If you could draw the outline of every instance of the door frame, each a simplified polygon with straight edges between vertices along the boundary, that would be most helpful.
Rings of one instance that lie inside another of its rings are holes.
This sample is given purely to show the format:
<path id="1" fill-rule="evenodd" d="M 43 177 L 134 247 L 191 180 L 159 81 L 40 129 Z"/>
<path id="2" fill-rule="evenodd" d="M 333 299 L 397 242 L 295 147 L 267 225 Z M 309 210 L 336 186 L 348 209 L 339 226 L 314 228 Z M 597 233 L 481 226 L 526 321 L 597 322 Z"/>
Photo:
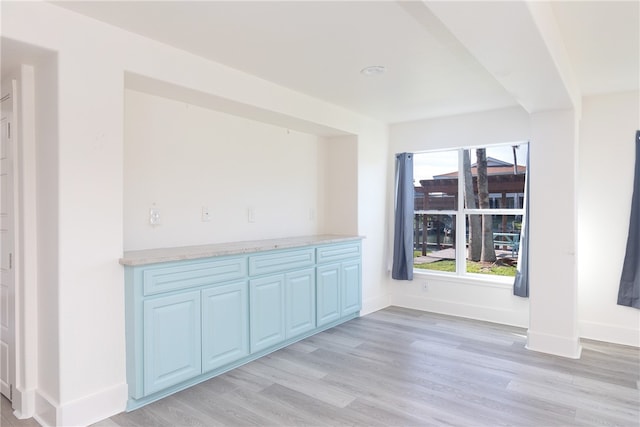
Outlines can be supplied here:
<path id="1" fill-rule="evenodd" d="M 19 218 L 19 209 L 17 198 L 19 189 L 18 168 L 19 159 L 17 125 L 17 79 L 10 79 L 1 85 L 2 107 L 1 118 L 7 120 L 8 143 L 7 150 L 9 159 L 7 172 L 9 177 L 7 189 L 10 190 L 9 203 L 9 209 L 12 213 L 8 226 L 9 238 L 9 251 L 2 250 L 1 257 L 9 257 L 6 261 L 9 266 L 8 313 L 8 329 L 9 333 L 7 341 L 8 347 L 8 392 L 3 393 L 13 404 L 17 373 L 16 366 L 17 353 L 16 298 L 18 280 L 17 273 L 16 257 L 18 242 L 17 233 Z M 7 113 L 5 116 L 5 108 L 7 108 Z"/>
<path id="2" fill-rule="evenodd" d="M 5 73 L 5 78 L 0 83 L 2 89 L 14 78 L 16 83 L 13 93 L 15 104 L 11 129 L 14 149 L 13 178 L 13 207 L 14 213 L 13 232 L 13 252 L 14 300 L 12 306 L 13 313 L 14 341 L 13 394 L 12 407 L 14 415 L 19 419 L 35 417 L 38 389 L 38 307 L 37 303 L 39 266 L 37 253 L 38 239 L 37 221 L 36 118 L 36 96 L 35 91 L 36 83 L 35 66 L 22 63 L 18 68 Z"/>

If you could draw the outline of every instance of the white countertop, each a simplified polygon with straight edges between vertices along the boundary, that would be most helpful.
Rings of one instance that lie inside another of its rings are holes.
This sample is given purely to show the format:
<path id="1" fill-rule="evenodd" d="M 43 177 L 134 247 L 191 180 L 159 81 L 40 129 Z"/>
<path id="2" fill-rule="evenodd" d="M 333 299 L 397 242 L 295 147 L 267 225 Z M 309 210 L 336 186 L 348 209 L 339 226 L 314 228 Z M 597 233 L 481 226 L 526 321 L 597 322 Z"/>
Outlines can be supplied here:
<path id="1" fill-rule="evenodd" d="M 328 235 L 315 235 L 311 236 L 305 236 L 263 240 L 233 242 L 205 245 L 126 251 L 120 261 L 120 265 L 133 266 L 165 262 L 221 256 L 236 255 L 278 249 L 293 248 L 321 244 L 337 243 L 362 239 L 362 236 Z"/>

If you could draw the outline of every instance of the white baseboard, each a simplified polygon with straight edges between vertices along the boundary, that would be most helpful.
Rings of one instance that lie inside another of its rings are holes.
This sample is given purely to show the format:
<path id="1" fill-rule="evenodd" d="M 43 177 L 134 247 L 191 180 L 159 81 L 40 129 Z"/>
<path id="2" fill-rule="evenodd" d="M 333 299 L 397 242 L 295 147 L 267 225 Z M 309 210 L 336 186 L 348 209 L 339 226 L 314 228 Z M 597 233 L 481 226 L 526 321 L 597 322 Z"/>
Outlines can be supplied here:
<path id="1" fill-rule="evenodd" d="M 92 424 L 124 411 L 125 410 L 128 393 L 128 388 L 126 383 L 122 383 L 93 394 L 62 405 L 59 409 L 58 417 L 59 425 L 66 426 L 84 426 Z"/>
<path id="2" fill-rule="evenodd" d="M 434 298 L 421 298 L 415 295 L 403 294 L 392 295 L 390 302 L 391 305 L 441 314 L 466 318 L 519 327 L 526 327 L 528 323 L 528 313 L 494 307 L 457 302 L 444 299 Z"/>
<path id="3" fill-rule="evenodd" d="M 14 409 L 14 416 L 19 419 L 25 419 L 33 417 L 35 415 L 36 403 L 36 393 L 35 389 L 25 390 L 19 388 L 14 389 L 12 405 Z"/>
<path id="4" fill-rule="evenodd" d="M 526 348 L 530 350 L 575 359 L 579 359 L 581 355 L 582 347 L 578 336 L 572 337 L 567 337 L 536 332 L 529 329 L 527 335 L 527 343 Z"/>
<path id="5" fill-rule="evenodd" d="M 35 396 L 35 413 L 33 417 L 41 426 L 46 427 L 63 426 L 67 427 L 80 426 L 86 426 L 108 418 L 125 410 L 128 391 L 127 383 L 124 383 L 108 388 L 92 395 L 86 396 L 63 405 L 58 404 L 51 398 L 40 391 L 36 391 Z"/>
<path id="6" fill-rule="evenodd" d="M 389 297 L 387 294 L 365 299 L 363 302 L 362 307 L 360 313 L 362 316 L 382 309 L 389 306 Z"/>
<path id="7" fill-rule="evenodd" d="M 50 397 L 45 393 L 40 390 L 36 390 L 35 395 L 35 412 L 33 417 L 42 427 L 54 427 L 59 425 L 57 417 L 58 409 L 59 405 Z"/>
<path id="8" fill-rule="evenodd" d="M 625 328 L 618 326 L 596 322 L 584 321 L 579 321 L 580 330 L 580 334 L 583 338 L 612 343 L 637 347 L 640 347 L 640 333 L 639 329 Z"/>

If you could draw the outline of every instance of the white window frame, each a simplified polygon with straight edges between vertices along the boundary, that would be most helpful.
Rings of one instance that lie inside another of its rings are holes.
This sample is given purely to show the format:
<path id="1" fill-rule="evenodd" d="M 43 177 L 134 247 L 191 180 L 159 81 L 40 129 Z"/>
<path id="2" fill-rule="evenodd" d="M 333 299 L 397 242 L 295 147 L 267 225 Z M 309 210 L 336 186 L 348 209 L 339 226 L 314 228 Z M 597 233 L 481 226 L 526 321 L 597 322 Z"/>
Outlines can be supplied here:
<path id="1" fill-rule="evenodd" d="M 457 230 L 463 230 L 463 232 L 456 232 L 456 272 L 446 272 L 414 268 L 414 274 L 447 277 L 458 277 L 477 281 L 513 283 L 513 277 L 488 274 L 468 273 L 466 269 L 466 215 L 520 215 L 525 223 L 525 208 L 515 208 L 511 209 L 501 208 L 469 209 L 465 207 L 464 193 L 465 177 L 462 169 L 464 162 L 464 151 L 482 148 L 486 149 L 524 145 L 529 149 L 529 141 L 521 141 L 510 143 L 502 143 L 432 150 L 417 152 L 413 155 L 458 151 L 458 177 L 457 210 L 414 210 L 414 214 L 439 215 L 454 215 Z M 527 163 L 525 180 L 528 179 L 529 167 Z M 518 263 L 520 259 L 520 251 L 518 251 Z M 524 204 L 528 202 L 525 197 Z"/>

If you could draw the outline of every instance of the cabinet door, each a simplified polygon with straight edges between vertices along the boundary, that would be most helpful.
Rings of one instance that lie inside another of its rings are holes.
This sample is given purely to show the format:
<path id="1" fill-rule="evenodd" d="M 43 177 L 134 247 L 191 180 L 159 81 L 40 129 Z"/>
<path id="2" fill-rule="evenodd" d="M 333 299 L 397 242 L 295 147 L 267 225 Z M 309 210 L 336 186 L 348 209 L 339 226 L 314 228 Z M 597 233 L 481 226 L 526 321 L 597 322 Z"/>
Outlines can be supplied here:
<path id="1" fill-rule="evenodd" d="M 316 275 L 317 303 L 317 326 L 321 326 L 331 322 L 340 318 L 340 264 L 331 264 L 318 267 Z"/>
<path id="2" fill-rule="evenodd" d="M 286 313 L 285 317 L 286 325 L 286 338 L 290 338 L 313 329 L 315 326 L 315 269 L 307 269 L 298 272 L 285 274 L 285 301 Z"/>
<path id="3" fill-rule="evenodd" d="M 202 291 L 202 366 L 203 372 L 207 372 L 248 355 L 248 293 L 247 282 L 244 281 L 227 285 L 213 287 Z"/>
<path id="4" fill-rule="evenodd" d="M 200 291 L 195 291 L 182 294 L 151 299 L 144 301 L 144 394 L 148 395 L 201 374 L 201 364 Z"/>
<path id="5" fill-rule="evenodd" d="M 342 294 L 341 303 L 341 316 L 343 316 L 358 312 L 361 308 L 361 264 L 360 260 L 355 260 L 342 263 L 341 270 L 341 290 Z"/>
<path id="6" fill-rule="evenodd" d="M 250 330 L 251 352 L 255 352 L 279 343 L 285 339 L 285 324 L 284 320 L 285 316 L 284 305 L 284 275 L 278 275 L 250 280 Z"/>

